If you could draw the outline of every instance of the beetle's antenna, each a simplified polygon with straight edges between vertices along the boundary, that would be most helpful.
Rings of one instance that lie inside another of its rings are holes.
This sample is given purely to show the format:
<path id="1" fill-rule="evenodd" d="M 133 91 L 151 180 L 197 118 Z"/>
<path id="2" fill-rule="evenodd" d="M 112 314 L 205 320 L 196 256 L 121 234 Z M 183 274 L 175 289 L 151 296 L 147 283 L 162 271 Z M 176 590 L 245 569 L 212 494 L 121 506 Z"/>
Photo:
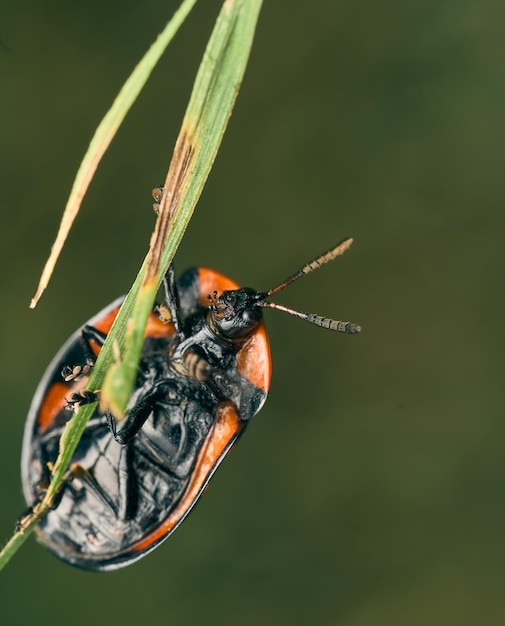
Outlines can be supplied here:
<path id="1" fill-rule="evenodd" d="M 349 334 L 354 334 L 361 331 L 361 326 L 350 322 L 344 322 L 323 317 L 316 314 L 306 313 L 291 309 L 283 305 L 269 302 L 261 302 L 260 306 L 279 310 L 287 313 L 314 324 L 318 326 L 332 330 Z"/>
<path id="2" fill-rule="evenodd" d="M 269 297 L 278 293 L 284 289 L 289 285 L 314 270 L 340 256 L 351 246 L 353 239 L 351 238 L 346 238 L 335 247 L 308 263 L 297 271 L 294 275 L 284 281 L 274 288 L 262 294 L 265 297 Z"/>
<path id="3" fill-rule="evenodd" d="M 340 332 L 351 334 L 357 333 L 361 331 L 361 327 L 356 324 L 334 320 L 310 313 L 306 313 L 294 310 L 282 305 L 265 301 L 266 298 L 276 294 L 283 290 L 289 285 L 314 270 L 340 256 L 352 245 L 353 238 L 347 238 L 336 246 L 305 265 L 289 278 L 284 281 L 269 291 L 258 294 L 257 306 L 280 310 L 321 327 Z"/>

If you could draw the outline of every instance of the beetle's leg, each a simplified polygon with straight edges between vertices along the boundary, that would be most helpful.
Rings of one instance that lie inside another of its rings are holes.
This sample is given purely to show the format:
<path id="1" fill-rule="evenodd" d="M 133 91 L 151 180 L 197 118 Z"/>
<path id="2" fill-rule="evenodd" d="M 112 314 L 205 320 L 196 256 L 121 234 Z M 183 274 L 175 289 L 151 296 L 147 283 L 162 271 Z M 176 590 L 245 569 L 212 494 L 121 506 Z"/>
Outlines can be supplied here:
<path id="1" fill-rule="evenodd" d="M 131 505 L 128 505 L 128 510 L 124 504 L 123 506 L 121 488 L 120 491 L 120 507 L 119 511 L 110 498 L 98 483 L 89 470 L 77 463 L 73 463 L 65 474 L 57 492 L 53 498 L 49 508 L 56 509 L 60 502 L 66 488 L 72 490 L 76 496 L 78 492 L 72 484 L 76 478 L 90 491 L 118 518 L 124 511 L 131 510 Z M 18 518 L 16 522 L 16 531 L 23 530 L 31 520 L 37 506 L 43 499 L 50 483 L 50 475 L 49 470 L 46 465 L 43 477 L 42 477 L 35 487 L 37 493 L 34 503 L 23 512 Z"/>
<path id="2" fill-rule="evenodd" d="M 171 264 L 168 269 L 163 279 L 164 298 L 171 317 L 170 321 L 173 323 L 176 333 L 181 340 L 183 335 L 182 330 L 182 325 L 180 317 L 180 305 L 178 292 L 173 264 Z"/>
<path id="3" fill-rule="evenodd" d="M 86 364 L 67 365 L 63 368 L 61 373 L 63 378 L 67 382 L 78 379 L 85 376 L 89 376 L 96 359 L 95 353 L 90 342 L 96 343 L 101 350 L 107 335 L 94 327 L 86 325 L 81 332 L 81 344 L 86 361 Z"/>
<path id="4" fill-rule="evenodd" d="M 118 424 L 113 415 L 109 412 L 106 414 L 109 427 L 113 437 L 119 444 L 124 445 L 128 444 L 138 433 L 153 410 L 158 400 L 167 395 L 163 385 L 161 385 L 145 397 L 134 404 L 133 408 L 127 412 L 125 418 L 121 421 L 121 425 L 118 429 Z"/>
<path id="5" fill-rule="evenodd" d="M 35 497 L 32 505 L 26 508 L 21 515 L 18 516 L 15 525 L 15 532 L 20 532 L 25 530 L 32 520 L 36 510 L 37 505 L 41 503 L 48 488 L 50 483 L 50 474 L 49 469 L 46 463 L 42 463 L 42 475 L 33 488 L 35 492 Z M 53 508 L 57 505 L 53 504 Z"/>
<path id="6" fill-rule="evenodd" d="M 79 407 L 99 401 L 99 392 L 93 392 L 85 389 L 81 391 L 76 393 L 72 393 L 66 400 L 65 409 L 71 411 L 75 411 Z M 73 371 L 74 371 L 80 366 L 74 366 Z M 71 378 L 65 378 L 65 380 L 69 380 Z"/>
<path id="7" fill-rule="evenodd" d="M 138 493 L 136 477 L 131 467 L 133 449 L 129 446 L 125 446 L 120 449 L 119 455 L 118 472 L 118 500 L 116 504 L 98 482 L 90 471 L 79 464 L 73 464 L 64 479 L 63 486 L 59 493 L 60 494 L 65 486 L 75 491 L 78 498 L 78 491 L 75 490 L 72 484 L 74 479 L 80 480 L 87 490 L 93 494 L 101 503 L 109 509 L 118 520 L 123 521 L 130 519 L 135 513 L 138 501 Z"/>
<path id="8" fill-rule="evenodd" d="M 15 523 L 15 532 L 17 533 L 25 531 L 32 520 L 34 513 L 34 506 L 29 506 L 19 515 Z"/>
<path id="9" fill-rule="evenodd" d="M 137 478 L 132 468 L 132 460 L 133 448 L 128 445 L 121 447 L 118 467 L 119 495 L 119 507 L 117 513 L 118 518 L 123 521 L 130 519 L 135 515 L 138 501 L 138 493 Z"/>
<path id="10" fill-rule="evenodd" d="M 64 479 L 60 492 L 60 494 L 65 487 L 73 488 L 72 483 L 74 479 L 80 480 L 90 492 L 94 494 L 106 507 L 108 507 L 115 516 L 119 516 L 119 511 L 110 498 L 93 476 L 90 471 L 79 464 L 72 464 Z"/>
<path id="11" fill-rule="evenodd" d="M 219 388 L 217 384 L 213 379 L 209 377 L 208 379 L 204 381 L 204 385 L 216 402 L 222 402 L 226 400 L 226 399 L 223 393 Z"/>
<path id="12" fill-rule="evenodd" d="M 106 413 L 108 425 L 114 440 L 118 443 L 123 446 L 127 444 L 137 435 L 152 411 L 154 403 L 147 399 L 134 407 L 121 422 L 119 429 L 118 423 L 110 411 Z"/>
<path id="13" fill-rule="evenodd" d="M 107 493 L 97 481 L 89 470 L 78 464 L 72 464 L 64 479 L 63 486 L 73 489 L 73 481 L 77 479 L 104 505 L 121 521 L 127 520 L 135 511 L 137 500 L 137 493 L 135 477 L 130 468 L 131 464 L 132 450 L 128 445 L 120 450 L 118 469 L 118 504 L 116 505 Z"/>
<path id="14" fill-rule="evenodd" d="M 100 331 L 93 326 L 85 325 L 81 332 L 81 343 L 83 348 L 87 363 L 93 365 L 96 360 L 96 356 L 91 345 L 92 341 L 101 349 L 105 341 L 107 334 Z"/>
<path id="15" fill-rule="evenodd" d="M 202 431 L 202 426 L 205 422 L 207 416 L 206 411 L 190 403 L 184 406 L 178 405 L 172 405 L 160 402 L 154 410 L 154 419 L 161 419 L 169 428 L 166 432 L 169 441 L 174 444 L 172 449 L 168 454 L 166 446 L 160 449 L 154 440 L 142 431 L 140 431 L 136 440 L 136 448 L 141 449 L 144 455 L 154 464 L 164 471 L 180 480 L 186 479 L 191 473 L 200 446 Z"/>

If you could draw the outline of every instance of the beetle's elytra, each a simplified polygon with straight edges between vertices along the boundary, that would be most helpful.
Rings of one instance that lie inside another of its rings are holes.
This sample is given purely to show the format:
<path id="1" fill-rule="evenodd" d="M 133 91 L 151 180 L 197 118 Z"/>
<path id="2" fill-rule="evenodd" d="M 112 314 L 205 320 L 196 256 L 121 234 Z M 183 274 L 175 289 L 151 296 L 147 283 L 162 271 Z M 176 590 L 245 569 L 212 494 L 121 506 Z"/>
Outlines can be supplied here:
<path id="1" fill-rule="evenodd" d="M 262 318 L 262 308 L 277 308 L 325 328 L 348 333 L 360 332 L 359 326 L 292 310 L 267 300 L 290 283 L 344 252 L 353 240 L 347 240 L 303 267 L 289 279 L 267 292 L 239 288 L 232 280 L 210 269 L 200 268 L 189 270 L 176 282 L 171 268 L 164 281 L 165 300 L 172 320 L 167 323 L 155 310 L 150 316 L 135 389 L 128 406 L 125 419 L 118 423 L 111 415 L 95 411 L 76 450 L 68 476 L 55 506 L 39 524 L 38 539 L 64 561 L 88 570 L 111 570 L 130 564 L 154 549 L 181 523 L 201 494 L 214 471 L 250 420 L 261 409 L 269 390 L 271 367 L 269 343 Z M 22 458 L 23 489 L 28 506 L 34 505 L 49 477 L 49 466 L 57 458 L 60 434 L 71 413 L 64 406 L 76 407 L 86 395 L 86 385 L 90 369 L 119 310 L 122 300 L 118 300 L 94 317 L 68 340 L 50 364 L 34 396 L 26 425 Z"/>

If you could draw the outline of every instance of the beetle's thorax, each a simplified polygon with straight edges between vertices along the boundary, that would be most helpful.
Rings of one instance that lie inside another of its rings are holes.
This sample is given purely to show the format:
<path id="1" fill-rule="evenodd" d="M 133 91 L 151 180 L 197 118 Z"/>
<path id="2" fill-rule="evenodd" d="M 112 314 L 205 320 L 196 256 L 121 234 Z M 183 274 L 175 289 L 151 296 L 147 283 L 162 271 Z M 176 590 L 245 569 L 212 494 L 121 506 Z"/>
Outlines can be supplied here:
<path id="1" fill-rule="evenodd" d="M 253 290 L 248 288 L 241 289 L 224 291 L 218 298 L 216 294 L 209 296 L 210 304 L 207 310 L 203 310 L 186 320 L 185 338 L 174 347 L 169 357 L 170 367 L 179 373 L 200 380 L 207 378 L 211 367 L 224 368 L 228 358 L 236 353 L 247 339 L 255 332 L 262 319 L 262 310 L 256 303 L 259 295 Z"/>

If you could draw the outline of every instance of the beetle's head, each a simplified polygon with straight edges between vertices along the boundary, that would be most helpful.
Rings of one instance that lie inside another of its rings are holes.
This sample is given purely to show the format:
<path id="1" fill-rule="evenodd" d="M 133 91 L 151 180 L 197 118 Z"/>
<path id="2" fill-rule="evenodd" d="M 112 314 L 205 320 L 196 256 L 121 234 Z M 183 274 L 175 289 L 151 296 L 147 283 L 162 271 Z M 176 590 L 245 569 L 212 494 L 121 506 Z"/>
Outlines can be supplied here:
<path id="1" fill-rule="evenodd" d="M 218 298 L 216 292 L 209 296 L 210 303 L 208 320 L 211 327 L 218 336 L 231 341 L 242 340 L 255 331 L 262 319 L 262 309 L 258 306 L 259 294 L 254 290 L 247 287 L 234 290 L 226 290 Z"/>
<path id="2" fill-rule="evenodd" d="M 262 318 L 261 307 L 277 309 L 321 327 L 340 332 L 351 334 L 360 333 L 361 327 L 357 324 L 330 319 L 316 314 L 297 311 L 280 304 L 272 303 L 267 299 L 283 290 L 289 285 L 318 268 L 341 255 L 349 248 L 352 242 L 352 238 L 347 238 L 331 249 L 305 265 L 289 278 L 270 290 L 259 293 L 249 288 L 225 291 L 218 297 L 216 292 L 209 296 L 210 303 L 208 320 L 210 326 L 216 334 L 227 340 L 234 341 L 243 340 L 257 328 Z"/>

